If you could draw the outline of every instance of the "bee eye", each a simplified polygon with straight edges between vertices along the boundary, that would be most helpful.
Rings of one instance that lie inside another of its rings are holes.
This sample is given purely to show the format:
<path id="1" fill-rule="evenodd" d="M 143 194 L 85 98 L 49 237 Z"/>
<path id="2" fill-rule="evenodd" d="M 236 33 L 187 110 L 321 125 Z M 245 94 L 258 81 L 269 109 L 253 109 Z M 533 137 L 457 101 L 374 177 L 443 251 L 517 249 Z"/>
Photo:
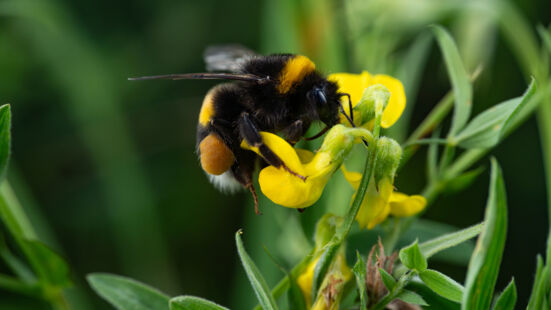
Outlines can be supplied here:
<path id="1" fill-rule="evenodd" d="M 325 94 L 323 90 L 319 88 L 313 88 L 307 95 L 308 99 L 313 102 L 320 106 L 322 106 L 326 105 L 327 102 Z"/>

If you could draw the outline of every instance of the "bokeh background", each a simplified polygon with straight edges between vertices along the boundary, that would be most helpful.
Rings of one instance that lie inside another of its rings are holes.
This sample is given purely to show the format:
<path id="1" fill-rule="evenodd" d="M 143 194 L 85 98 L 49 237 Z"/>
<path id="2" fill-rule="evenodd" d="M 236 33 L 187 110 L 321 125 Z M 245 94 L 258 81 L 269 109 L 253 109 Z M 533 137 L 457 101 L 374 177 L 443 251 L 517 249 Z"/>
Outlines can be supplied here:
<path id="1" fill-rule="evenodd" d="M 244 243 L 272 286 L 283 276 L 263 251 L 263 244 L 288 267 L 308 249 L 315 221 L 327 210 L 339 213 L 348 205 L 351 189 L 342 184 L 342 176 L 335 176 L 333 193 L 326 193 L 322 201 L 302 214 L 262 201 L 263 216 L 255 216 L 248 192 L 227 196 L 211 187 L 200 167 L 195 152 L 195 126 L 203 95 L 216 81 L 169 81 L 129 82 L 128 76 L 204 71 L 203 50 L 211 44 L 239 43 L 263 53 L 300 52 L 312 58 L 323 73 L 362 70 L 402 77 L 408 93 L 408 111 L 391 135 L 402 141 L 450 88 L 442 57 L 426 26 L 440 22 L 452 32 L 471 72 L 481 63 L 483 70 L 475 85 L 474 114 L 505 99 L 520 95 L 528 84 L 491 11 L 473 9 L 481 2 L 491 5 L 506 1 L 416 0 L 324 1 L 306 0 L 182 1 L 2 0 L 0 4 L 0 103 L 12 104 L 12 158 L 8 177 L 41 239 L 68 260 L 76 286 L 68 292 L 74 309 L 111 309 L 91 291 L 84 278 L 87 273 L 101 271 L 127 275 L 156 287 L 172 296 L 186 294 L 201 296 L 239 310 L 256 304 L 238 260 L 233 239 L 236 230 L 245 228 Z M 508 238 L 498 286 L 503 288 L 513 275 L 517 283 L 520 304 L 526 303 L 533 279 L 536 253 L 544 253 L 547 227 L 543 164 L 535 118 L 531 118 L 493 152 L 502 165 L 508 193 L 509 209 Z M 489 177 L 486 172 L 466 191 L 441 197 L 423 217 L 459 228 L 482 221 Z M 423 188 L 425 152 L 419 152 L 397 178 L 397 187 L 406 192 L 418 192 Z M 547 27 L 551 20 L 551 1 L 511 1 L 532 27 L 541 24 Z M 0 309 L 48 309 L 46 303 L 0 291 Z M 465 272 L 464 265 L 435 261 L 433 266 L 463 283 Z M 405 57 L 414 44 L 423 51 L 416 59 Z"/>

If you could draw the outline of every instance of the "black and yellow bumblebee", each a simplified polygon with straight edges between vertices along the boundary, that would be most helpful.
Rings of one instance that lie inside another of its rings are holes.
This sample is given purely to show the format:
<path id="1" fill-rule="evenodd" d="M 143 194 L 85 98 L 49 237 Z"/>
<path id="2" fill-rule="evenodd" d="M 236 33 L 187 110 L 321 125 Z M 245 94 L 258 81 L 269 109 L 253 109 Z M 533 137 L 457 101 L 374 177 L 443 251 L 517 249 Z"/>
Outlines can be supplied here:
<path id="1" fill-rule="evenodd" d="M 322 121 L 327 127 L 314 137 L 320 136 L 328 129 L 339 122 L 339 111 L 344 112 L 341 102 L 341 97 L 350 95 L 338 92 L 338 84 L 328 80 L 315 69 L 315 64 L 305 56 L 294 54 L 277 54 L 261 56 L 244 47 L 237 45 L 207 47 L 204 56 L 208 73 L 175 74 L 131 78 L 131 80 L 172 79 L 221 79 L 237 81 L 217 85 L 206 94 L 200 110 L 197 131 L 197 149 L 202 167 L 213 184 L 222 191 L 233 191 L 245 187 L 252 193 L 255 204 L 255 211 L 258 215 L 258 200 L 252 179 L 259 157 L 254 152 L 240 148 L 241 141 L 245 140 L 249 145 L 257 147 L 262 155 L 263 164 L 282 167 L 299 178 L 306 179 L 290 170 L 276 154 L 263 143 L 260 131 L 281 133 L 288 142 L 294 144 L 304 136 L 313 121 Z M 346 118 L 353 124 L 353 120 L 345 114 Z"/>

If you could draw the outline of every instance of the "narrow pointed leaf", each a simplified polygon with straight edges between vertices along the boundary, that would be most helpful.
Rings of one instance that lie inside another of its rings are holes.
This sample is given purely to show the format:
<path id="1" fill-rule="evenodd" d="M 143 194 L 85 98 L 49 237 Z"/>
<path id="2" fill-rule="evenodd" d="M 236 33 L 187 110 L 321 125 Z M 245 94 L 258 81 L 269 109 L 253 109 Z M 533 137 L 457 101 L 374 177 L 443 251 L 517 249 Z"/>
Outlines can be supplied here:
<path id="1" fill-rule="evenodd" d="M 439 252 L 462 243 L 478 235 L 482 230 L 485 224 L 481 223 L 476 225 L 460 230 L 456 232 L 450 233 L 428 241 L 419 244 L 419 247 L 424 256 L 428 258 Z"/>
<path id="2" fill-rule="evenodd" d="M 180 296 L 172 298 L 169 300 L 170 310 L 230 310 L 227 308 L 219 305 L 211 301 L 202 298 L 191 296 Z"/>
<path id="3" fill-rule="evenodd" d="M 401 249 L 399 253 L 399 257 L 403 265 L 410 269 L 414 269 L 418 271 L 424 271 L 427 267 L 427 263 L 426 259 L 423 255 L 419 248 L 417 241 L 414 242 L 414 243 L 406 247 Z"/>
<path id="4" fill-rule="evenodd" d="M 101 273 L 95 273 L 87 276 L 87 280 L 95 292 L 117 309 L 122 310 L 169 310 L 169 297 L 157 290 L 144 284 L 130 278 L 116 275 Z"/>
<path id="5" fill-rule="evenodd" d="M 360 298 L 360 310 L 367 310 L 368 299 L 366 287 L 366 263 L 358 252 L 356 252 L 357 256 L 357 261 L 352 270 L 355 276 L 358 291 Z"/>
<path id="6" fill-rule="evenodd" d="M 405 289 L 397 295 L 396 298 L 408 303 L 415 304 L 415 305 L 428 306 L 426 302 L 421 296 L 414 292 Z"/>
<path id="7" fill-rule="evenodd" d="M 455 96 L 455 102 L 451 128 L 448 136 L 455 136 L 456 133 L 464 127 L 468 120 L 471 112 L 472 100 L 472 87 L 469 76 L 464 66 L 456 45 L 450 34 L 443 28 L 439 26 L 433 26 L 432 28 L 442 52 Z"/>
<path id="8" fill-rule="evenodd" d="M 551 32 L 541 25 L 538 25 L 537 29 L 543 44 L 546 48 L 549 54 L 550 53 L 551 54 Z"/>
<path id="9" fill-rule="evenodd" d="M 69 267 L 65 260 L 56 253 L 41 242 L 34 240 L 23 240 L 26 250 L 26 255 L 32 256 L 34 261 L 39 262 L 36 265 L 39 280 L 45 284 L 56 287 L 66 287 L 72 284 L 69 274 Z"/>
<path id="10" fill-rule="evenodd" d="M 390 291 L 392 291 L 396 285 L 396 281 L 392 275 L 391 275 L 385 270 L 382 268 L 380 268 L 378 269 L 381 276 L 383 282 L 386 288 Z"/>
<path id="11" fill-rule="evenodd" d="M 507 131 L 512 119 L 514 119 L 531 99 L 536 91 L 536 81 L 532 79 L 531 83 L 523 95 L 519 97 L 505 101 L 490 108 L 476 116 L 454 139 L 459 146 L 466 148 L 488 148 L 497 145 Z"/>
<path id="12" fill-rule="evenodd" d="M 456 302 L 461 302 L 463 291 L 463 287 L 458 283 L 452 279 L 445 275 L 435 270 L 428 269 L 418 275 L 424 283 L 431 289 L 435 292 L 443 297 Z"/>
<path id="13" fill-rule="evenodd" d="M 496 303 L 493 309 L 494 310 L 514 310 L 517 299 L 516 284 L 515 286 L 514 278 L 508 285 L 505 289 L 498 297 L 496 301 Z"/>
<path id="14" fill-rule="evenodd" d="M 10 105 L 7 104 L 0 106 L 0 182 L 4 179 L 6 172 L 9 160 L 10 155 L 11 133 L 10 134 L 11 126 L 11 114 Z"/>
<path id="15" fill-rule="evenodd" d="M 507 225 L 507 206 L 505 188 L 501 170 L 496 160 L 492 158 L 491 163 L 492 168 L 491 175 L 489 193 L 486 209 L 485 222 L 485 226 L 477 241 L 477 245 L 471 259 L 467 273 L 464 292 L 462 302 L 462 309 L 489 309 L 492 301 L 494 289 L 497 278 L 505 244 Z"/>
<path id="16" fill-rule="evenodd" d="M 537 301 L 539 298 L 540 292 L 542 288 L 542 285 L 540 285 L 541 278 L 543 273 L 544 266 L 543 259 L 540 254 L 539 256 L 538 254 L 537 259 L 536 272 L 534 278 L 534 280 L 530 297 L 527 308 L 529 310 L 536 309 L 535 305 L 536 305 Z"/>
<path id="17" fill-rule="evenodd" d="M 275 301 L 264 278 L 250 257 L 245 250 L 241 238 L 241 230 L 239 230 L 235 236 L 237 247 L 238 252 L 243 266 L 248 278 L 260 304 L 264 310 L 269 310 L 278 309 Z"/>

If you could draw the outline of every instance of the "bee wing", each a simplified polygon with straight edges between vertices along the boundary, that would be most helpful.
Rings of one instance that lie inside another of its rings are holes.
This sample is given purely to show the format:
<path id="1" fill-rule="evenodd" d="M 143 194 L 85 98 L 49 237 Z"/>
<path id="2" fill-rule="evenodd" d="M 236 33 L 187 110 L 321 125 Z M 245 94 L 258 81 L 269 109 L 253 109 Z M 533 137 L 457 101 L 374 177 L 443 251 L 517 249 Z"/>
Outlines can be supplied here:
<path id="1" fill-rule="evenodd" d="M 243 64 L 253 57 L 259 56 L 255 52 L 243 46 L 236 44 L 229 45 L 217 45 L 208 47 L 204 53 L 204 60 L 206 64 L 206 68 L 208 72 L 219 71 L 238 73 L 241 72 Z"/>
<path id="2" fill-rule="evenodd" d="M 260 76 L 252 74 L 248 74 L 244 73 L 243 74 L 231 73 L 189 73 L 185 74 L 171 74 L 163 75 L 147 76 L 131 78 L 128 78 L 128 80 L 144 80 L 167 79 L 173 80 L 190 79 L 211 79 L 232 80 L 245 81 L 250 82 L 254 82 L 260 84 L 266 83 L 270 80 L 269 76 Z"/>

